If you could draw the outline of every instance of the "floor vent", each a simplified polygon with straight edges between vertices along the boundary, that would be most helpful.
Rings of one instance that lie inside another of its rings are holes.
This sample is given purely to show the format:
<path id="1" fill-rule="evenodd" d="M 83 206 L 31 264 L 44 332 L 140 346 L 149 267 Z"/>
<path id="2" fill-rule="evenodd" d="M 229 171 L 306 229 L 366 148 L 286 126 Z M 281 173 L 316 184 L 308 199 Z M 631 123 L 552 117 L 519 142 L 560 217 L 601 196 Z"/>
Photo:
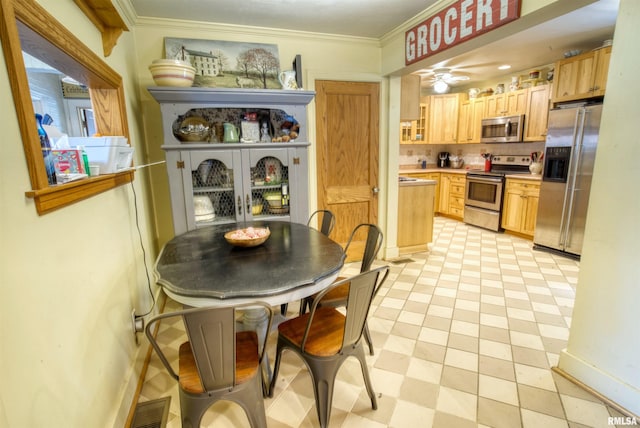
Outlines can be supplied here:
<path id="1" fill-rule="evenodd" d="M 167 423 L 171 397 L 164 397 L 164 398 L 138 403 L 136 408 L 131 426 L 131 428 L 165 428 Z"/>
<path id="2" fill-rule="evenodd" d="M 414 260 L 410 258 L 398 258 L 400 259 L 389 260 L 394 264 L 401 264 L 410 263 L 414 262 Z"/>

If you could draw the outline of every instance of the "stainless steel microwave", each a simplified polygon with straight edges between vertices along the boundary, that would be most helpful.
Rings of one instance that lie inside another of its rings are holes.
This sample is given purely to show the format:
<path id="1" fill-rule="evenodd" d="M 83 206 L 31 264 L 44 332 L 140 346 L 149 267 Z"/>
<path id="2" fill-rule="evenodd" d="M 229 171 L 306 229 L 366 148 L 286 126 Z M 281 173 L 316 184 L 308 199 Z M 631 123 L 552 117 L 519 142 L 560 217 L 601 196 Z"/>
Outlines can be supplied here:
<path id="1" fill-rule="evenodd" d="M 515 115 L 511 116 L 507 116 L 488 118 L 482 119 L 481 134 L 481 142 L 486 143 L 498 143 L 521 142 L 523 138 L 524 124 L 524 115 Z"/>

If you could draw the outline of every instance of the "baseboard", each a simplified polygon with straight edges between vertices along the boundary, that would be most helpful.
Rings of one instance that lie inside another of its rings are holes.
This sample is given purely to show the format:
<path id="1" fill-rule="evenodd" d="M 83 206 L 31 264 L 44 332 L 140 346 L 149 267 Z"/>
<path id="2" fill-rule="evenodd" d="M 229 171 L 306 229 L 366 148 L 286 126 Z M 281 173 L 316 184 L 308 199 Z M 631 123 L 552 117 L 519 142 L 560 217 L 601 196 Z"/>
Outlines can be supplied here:
<path id="1" fill-rule="evenodd" d="M 140 356 L 144 353 L 144 358 L 141 364 L 139 363 L 140 357 L 136 358 L 136 368 L 140 366 L 140 374 L 137 379 L 133 377 L 130 380 L 132 384 L 135 380 L 135 389 L 124 426 L 124 427 L 129 428 L 133 421 L 136 409 L 147 372 L 153 349 L 149 342 L 145 338 L 141 342 L 142 344 L 137 354 Z M 158 314 L 163 312 L 166 301 L 166 295 L 160 291 L 156 297 L 158 312 Z M 159 322 L 154 333 L 155 336 L 159 327 Z M 145 333 L 138 333 L 143 335 Z M 145 343 L 146 345 L 146 352 L 145 349 Z"/>
<path id="2" fill-rule="evenodd" d="M 622 413 L 640 420 L 640 390 L 601 370 L 574 355 L 570 354 L 567 350 L 563 350 L 560 355 L 558 366 L 553 368 L 554 371 L 585 389 L 602 400 L 609 405 Z"/>

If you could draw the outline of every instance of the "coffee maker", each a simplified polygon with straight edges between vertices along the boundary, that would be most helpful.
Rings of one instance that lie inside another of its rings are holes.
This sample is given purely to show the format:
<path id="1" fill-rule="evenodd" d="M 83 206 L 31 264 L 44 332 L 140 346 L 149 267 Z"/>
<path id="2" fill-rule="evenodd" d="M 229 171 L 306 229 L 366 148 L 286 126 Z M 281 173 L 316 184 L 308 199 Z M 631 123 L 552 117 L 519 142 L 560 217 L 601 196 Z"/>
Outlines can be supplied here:
<path id="1" fill-rule="evenodd" d="M 442 168 L 449 167 L 449 152 L 439 152 L 438 157 L 438 167 Z"/>

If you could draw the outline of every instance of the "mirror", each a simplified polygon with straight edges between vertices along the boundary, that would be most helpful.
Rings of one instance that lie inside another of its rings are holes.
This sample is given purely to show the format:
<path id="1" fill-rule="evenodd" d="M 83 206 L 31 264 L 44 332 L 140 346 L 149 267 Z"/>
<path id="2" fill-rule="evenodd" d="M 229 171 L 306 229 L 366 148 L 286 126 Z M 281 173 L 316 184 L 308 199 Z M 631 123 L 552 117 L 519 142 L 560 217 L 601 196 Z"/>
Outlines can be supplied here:
<path id="1" fill-rule="evenodd" d="M 34 112 L 39 114 L 45 119 L 43 123 L 48 134 L 52 134 L 54 140 L 57 135 L 65 134 L 71 137 L 88 137 L 96 134 L 96 125 L 88 88 L 71 77 L 66 75 L 58 70 L 23 51 L 23 59 L 25 64 Z"/>

